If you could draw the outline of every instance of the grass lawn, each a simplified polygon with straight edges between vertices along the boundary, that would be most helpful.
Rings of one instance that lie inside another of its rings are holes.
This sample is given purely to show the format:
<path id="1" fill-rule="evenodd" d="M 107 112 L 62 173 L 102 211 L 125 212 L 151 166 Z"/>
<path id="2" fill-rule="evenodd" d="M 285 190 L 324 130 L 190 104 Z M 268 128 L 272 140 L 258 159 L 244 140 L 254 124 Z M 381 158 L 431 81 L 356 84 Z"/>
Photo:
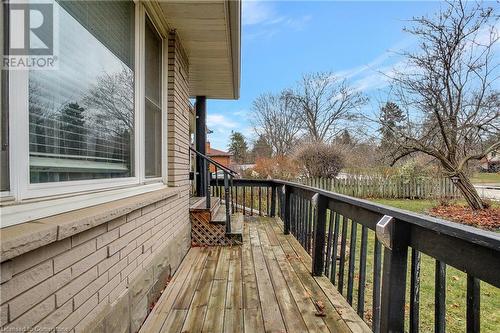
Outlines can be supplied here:
<path id="1" fill-rule="evenodd" d="M 448 332 L 464 332 L 466 327 L 466 274 L 448 265 L 447 270 L 446 307 L 446 322 Z M 420 326 L 420 332 L 432 332 L 434 328 L 434 285 L 435 259 L 422 254 L 421 259 Z M 485 283 L 481 281 L 481 332 L 498 332 L 500 328 L 500 289 Z M 424 214 L 428 209 L 433 207 L 438 202 L 427 200 L 399 200 L 377 199 L 375 201 L 385 205 L 392 206 Z M 367 258 L 367 293 L 365 299 L 368 302 L 365 313 L 368 319 L 371 315 L 372 282 L 373 276 L 373 256 L 374 232 L 370 231 Z M 359 258 L 361 229 L 358 225 L 358 232 L 356 257 Z M 359 270 L 359 260 L 356 259 L 356 270 Z M 406 313 L 409 313 L 409 303 L 407 303 Z M 409 300 L 409 287 L 406 299 Z M 408 272 L 407 287 L 410 277 Z M 410 266 L 410 260 L 407 265 Z"/>
<path id="2" fill-rule="evenodd" d="M 500 184 L 500 173 L 498 172 L 496 173 L 476 173 L 471 179 L 471 181 L 475 184 L 496 183 Z"/>
<path id="3" fill-rule="evenodd" d="M 388 206 L 390 206 L 410 211 L 422 214 L 427 214 L 428 210 L 440 204 L 435 200 L 420 200 L 398 199 L 368 199 L 371 201 L 379 203 Z M 466 205 L 465 200 L 454 200 L 449 203 L 460 205 Z M 500 202 L 492 201 L 488 201 L 492 207 L 500 207 Z"/>
<path id="4" fill-rule="evenodd" d="M 398 208 L 407 210 L 418 213 L 426 213 L 430 209 L 438 204 L 438 202 L 433 200 L 420 200 L 398 199 L 372 199 L 370 200 L 381 204 Z"/>

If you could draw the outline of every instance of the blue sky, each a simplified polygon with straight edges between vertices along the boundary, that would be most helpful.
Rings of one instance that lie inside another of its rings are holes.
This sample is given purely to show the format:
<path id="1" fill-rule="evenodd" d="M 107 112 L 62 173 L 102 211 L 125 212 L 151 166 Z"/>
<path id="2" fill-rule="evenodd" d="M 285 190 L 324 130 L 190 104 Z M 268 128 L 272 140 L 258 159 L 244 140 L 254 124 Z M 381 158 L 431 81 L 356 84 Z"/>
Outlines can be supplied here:
<path id="1" fill-rule="evenodd" d="M 376 109 L 377 101 L 384 97 L 382 91 L 386 83 L 380 71 L 384 72 L 397 65 L 401 59 L 393 52 L 410 47 L 415 44 L 402 30 L 412 16 L 432 14 L 443 4 L 437 1 L 421 1 L 417 2 L 401 1 L 255 1 L 243 0 L 242 64 L 241 81 L 241 98 L 237 101 L 208 100 L 208 126 L 214 132 L 208 136 L 213 148 L 226 149 L 231 131 L 241 131 L 250 142 L 254 136 L 251 121 L 251 107 L 253 99 L 263 92 L 277 92 L 284 88 L 294 85 L 303 73 L 315 71 L 332 71 L 347 78 L 352 84 L 366 93 L 372 101 L 364 112 L 370 112 L 370 108 Z"/>

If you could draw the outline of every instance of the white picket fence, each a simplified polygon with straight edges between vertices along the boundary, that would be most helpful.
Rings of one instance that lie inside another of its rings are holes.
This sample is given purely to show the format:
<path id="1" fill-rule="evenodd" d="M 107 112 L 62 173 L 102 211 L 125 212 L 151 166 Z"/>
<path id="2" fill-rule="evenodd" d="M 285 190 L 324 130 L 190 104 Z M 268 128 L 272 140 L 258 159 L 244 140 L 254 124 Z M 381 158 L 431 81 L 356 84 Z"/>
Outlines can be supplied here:
<path id="1" fill-rule="evenodd" d="M 387 178 L 379 177 L 360 177 L 350 176 L 341 178 L 302 178 L 297 180 L 304 184 L 342 194 L 363 198 L 377 198 L 434 199 L 447 198 L 452 199 L 462 197 L 459 191 L 449 178 L 432 178 L 407 180 L 400 177 L 391 177 Z"/>

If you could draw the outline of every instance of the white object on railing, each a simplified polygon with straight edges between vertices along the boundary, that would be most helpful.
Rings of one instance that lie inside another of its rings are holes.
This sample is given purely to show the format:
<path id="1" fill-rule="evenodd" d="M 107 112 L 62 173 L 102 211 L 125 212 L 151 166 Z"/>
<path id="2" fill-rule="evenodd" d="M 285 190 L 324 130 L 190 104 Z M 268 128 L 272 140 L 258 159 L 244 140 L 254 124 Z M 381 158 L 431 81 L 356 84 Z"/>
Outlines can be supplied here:
<path id="1" fill-rule="evenodd" d="M 393 225 L 395 220 L 392 216 L 384 215 L 379 221 L 376 225 L 376 235 L 378 240 L 387 248 L 392 250 L 392 237 Z"/>

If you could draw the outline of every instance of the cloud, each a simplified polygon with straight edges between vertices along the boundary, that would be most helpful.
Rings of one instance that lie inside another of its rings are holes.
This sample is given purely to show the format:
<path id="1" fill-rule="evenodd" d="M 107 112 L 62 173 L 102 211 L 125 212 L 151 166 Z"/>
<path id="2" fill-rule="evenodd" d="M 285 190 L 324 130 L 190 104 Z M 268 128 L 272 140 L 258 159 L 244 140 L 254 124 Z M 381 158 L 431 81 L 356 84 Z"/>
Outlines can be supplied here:
<path id="1" fill-rule="evenodd" d="M 229 129 L 237 127 L 238 124 L 235 122 L 226 118 L 224 115 L 218 114 L 211 114 L 207 116 L 207 126 L 211 129 L 220 128 Z"/>
<path id="2" fill-rule="evenodd" d="M 284 10 L 277 10 L 274 2 L 258 0 L 247 0 L 243 2 L 242 14 L 243 12 L 243 25 L 248 27 L 245 31 L 245 38 L 249 40 L 267 38 L 271 38 L 283 29 L 291 29 L 297 31 L 303 30 L 311 20 L 312 16 L 307 14 L 300 16 L 292 16 L 280 14 Z"/>
<path id="3" fill-rule="evenodd" d="M 213 114 L 211 115 L 207 115 L 207 124 L 208 128 L 213 131 L 208 135 L 208 139 L 211 143 L 211 146 L 216 149 L 226 150 L 228 145 L 229 139 L 232 131 L 238 132 L 242 133 L 245 137 L 248 143 L 253 142 L 254 138 L 254 132 L 252 127 L 246 125 L 245 121 L 241 122 L 236 122 L 229 120 L 224 116 L 220 114 Z M 239 116 L 239 118 L 243 119 L 243 116 Z M 244 110 L 240 111 L 244 113 Z"/>
<path id="4" fill-rule="evenodd" d="M 242 9 L 243 21 L 242 19 L 244 25 L 253 25 L 272 22 L 277 19 L 276 13 L 272 5 L 266 2 L 260 1 L 250 1 L 246 0 L 248 1 L 243 1 Z"/>
<path id="5" fill-rule="evenodd" d="M 418 71 L 415 67 L 411 67 L 397 52 L 403 49 L 410 50 L 419 44 L 416 38 L 408 37 L 394 45 L 389 49 L 375 58 L 367 64 L 344 70 L 339 71 L 334 74 L 335 76 L 351 80 L 356 89 L 367 92 L 378 89 L 384 88 L 390 85 L 391 78 L 397 73 L 406 73 Z M 475 42 L 476 44 L 468 43 L 467 48 L 474 54 L 478 55 L 482 50 L 482 46 L 478 47 L 477 44 L 483 45 L 490 43 L 490 38 L 494 39 L 497 38 L 500 30 L 500 22 L 498 22 L 492 27 L 485 27 L 478 31 Z M 497 54 L 500 50 L 500 42 L 496 42 L 493 48 L 495 55 L 495 59 L 499 58 Z"/>
<path id="6" fill-rule="evenodd" d="M 248 115 L 248 111 L 244 109 L 243 109 L 233 112 L 234 115 L 239 116 L 247 117 Z"/>
<path id="7" fill-rule="evenodd" d="M 297 31 L 303 30 L 307 25 L 310 20 L 311 22 L 312 16 L 313 15 L 305 15 L 300 17 L 294 18 L 290 18 L 286 19 L 285 23 L 287 27 L 291 28 Z"/>
<path id="8" fill-rule="evenodd" d="M 405 69 L 405 63 L 403 58 L 398 54 L 396 52 L 402 49 L 407 49 L 415 46 L 415 40 L 412 38 L 406 38 L 397 43 L 390 48 L 373 59 L 369 63 L 335 72 L 334 76 L 345 79 L 350 80 L 355 88 L 360 91 L 368 92 L 373 90 L 385 88 L 390 84 L 390 77 L 394 74 L 396 69 L 400 71 Z"/>

